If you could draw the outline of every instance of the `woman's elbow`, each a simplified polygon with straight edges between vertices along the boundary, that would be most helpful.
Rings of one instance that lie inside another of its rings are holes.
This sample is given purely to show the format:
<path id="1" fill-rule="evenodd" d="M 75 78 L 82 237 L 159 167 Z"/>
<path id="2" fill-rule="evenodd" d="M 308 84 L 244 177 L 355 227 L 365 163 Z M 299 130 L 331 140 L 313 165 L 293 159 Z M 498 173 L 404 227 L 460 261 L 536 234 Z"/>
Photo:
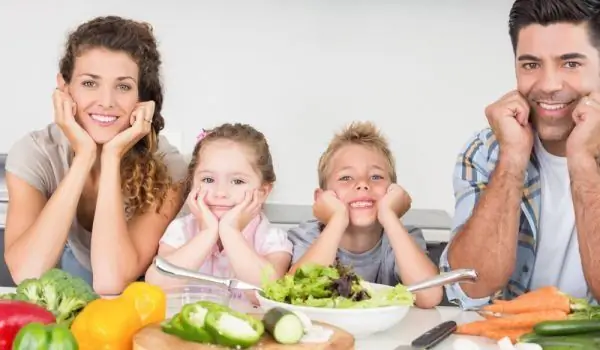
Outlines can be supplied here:
<path id="1" fill-rule="evenodd" d="M 21 259 L 13 254 L 11 254 L 9 250 L 5 250 L 4 257 L 6 264 L 8 270 L 14 283 L 17 285 L 23 281 L 27 279 L 34 278 L 39 278 L 45 271 L 37 269 L 32 265 L 22 261 L 22 256 Z"/>

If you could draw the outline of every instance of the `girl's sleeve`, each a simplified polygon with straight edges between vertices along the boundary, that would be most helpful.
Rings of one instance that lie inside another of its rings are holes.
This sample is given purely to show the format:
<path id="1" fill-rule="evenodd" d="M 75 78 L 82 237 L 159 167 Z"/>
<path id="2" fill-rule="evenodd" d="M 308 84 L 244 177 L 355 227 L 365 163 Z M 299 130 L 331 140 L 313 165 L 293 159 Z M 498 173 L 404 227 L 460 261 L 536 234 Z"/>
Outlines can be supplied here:
<path id="1" fill-rule="evenodd" d="M 178 218 L 172 221 L 168 226 L 160 241 L 161 244 L 165 244 L 174 248 L 179 248 L 187 242 L 189 237 L 186 233 L 187 227 L 185 220 L 187 219 L 184 217 Z"/>
<path id="2" fill-rule="evenodd" d="M 275 227 L 271 227 L 267 232 L 265 238 L 260 240 L 260 244 L 257 248 L 257 253 L 262 256 L 264 256 L 272 253 L 281 252 L 292 254 L 293 247 L 291 242 L 288 238 L 287 232 L 280 228 Z"/>

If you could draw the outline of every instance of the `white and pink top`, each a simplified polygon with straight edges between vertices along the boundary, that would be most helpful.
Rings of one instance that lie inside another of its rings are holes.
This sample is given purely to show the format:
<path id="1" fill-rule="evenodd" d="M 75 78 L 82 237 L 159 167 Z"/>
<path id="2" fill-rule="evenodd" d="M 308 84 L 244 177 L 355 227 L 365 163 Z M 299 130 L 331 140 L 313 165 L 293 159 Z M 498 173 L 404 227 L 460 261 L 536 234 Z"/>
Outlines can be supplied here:
<path id="1" fill-rule="evenodd" d="M 293 245 L 288 239 L 287 233 L 284 229 L 273 226 L 263 213 L 252 220 L 241 233 L 245 239 L 254 249 L 259 255 L 264 256 L 272 253 L 281 252 L 285 252 L 292 255 Z M 194 237 L 200 233 L 196 219 L 192 213 L 187 215 L 173 220 L 167 228 L 160 242 L 168 245 L 174 248 L 179 248 L 188 242 Z M 200 273 L 223 278 L 236 278 L 232 269 L 225 248 L 221 251 L 216 243 L 210 253 L 199 270 Z M 237 297 L 240 293 L 235 293 L 234 297 Z"/>

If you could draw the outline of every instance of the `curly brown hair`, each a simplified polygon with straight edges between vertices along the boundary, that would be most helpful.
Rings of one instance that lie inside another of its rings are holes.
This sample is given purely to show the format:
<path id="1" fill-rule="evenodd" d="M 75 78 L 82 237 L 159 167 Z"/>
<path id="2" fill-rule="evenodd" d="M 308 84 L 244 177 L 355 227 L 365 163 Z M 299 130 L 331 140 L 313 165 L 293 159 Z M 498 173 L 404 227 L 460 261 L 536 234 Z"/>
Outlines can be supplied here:
<path id="1" fill-rule="evenodd" d="M 127 215 L 134 215 L 144 213 L 156 204 L 157 213 L 163 203 L 172 184 L 166 167 L 161 157 L 157 155 L 158 143 L 158 135 L 164 126 L 164 120 L 161 114 L 163 102 L 163 90 L 160 78 L 160 72 L 161 58 L 157 48 L 157 44 L 150 25 L 116 16 L 96 17 L 82 24 L 69 34 L 64 55 L 60 61 L 59 70 L 66 83 L 70 83 L 74 69 L 76 58 L 88 50 L 95 48 L 103 48 L 113 51 L 125 52 L 137 63 L 139 70 L 139 102 L 155 101 L 155 109 L 151 125 L 151 132 L 131 148 L 123 158 L 121 164 L 122 186 Z"/>
<path id="2" fill-rule="evenodd" d="M 192 189 L 194 174 L 199 162 L 200 154 L 201 149 L 209 143 L 218 140 L 228 140 L 246 146 L 255 153 L 254 169 L 261 175 L 262 183 L 273 184 L 276 180 L 276 178 L 269 146 L 264 134 L 247 124 L 237 123 L 233 124 L 227 123 L 206 131 L 205 137 L 198 141 L 194 149 L 191 160 L 188 167 L 188 175 L 185 184 L 184 196 L 187 197 Z"/>

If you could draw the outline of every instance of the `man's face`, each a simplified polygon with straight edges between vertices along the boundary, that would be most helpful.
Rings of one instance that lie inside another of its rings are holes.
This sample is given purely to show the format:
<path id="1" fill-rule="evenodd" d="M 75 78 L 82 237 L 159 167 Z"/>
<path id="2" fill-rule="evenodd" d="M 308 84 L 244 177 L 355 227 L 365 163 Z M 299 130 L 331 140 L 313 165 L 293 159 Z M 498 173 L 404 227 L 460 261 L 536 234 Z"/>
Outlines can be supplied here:
<path id="1" fill-rule="evenodd" d="M 580 98 L 587 95 L 591 92 L 600 89 L 600 70 L 599 53 L 589 40 L 587 24 L 577 24 L 559 23 L 546 26 L 535 24 L 520 29 L 516 51 L 516 73 L 518 90 L 529 102 L 531 109 L 530 118 L 541 140 L 552 142 L 566 141 L 574 126 L 572 113 Z"/>

